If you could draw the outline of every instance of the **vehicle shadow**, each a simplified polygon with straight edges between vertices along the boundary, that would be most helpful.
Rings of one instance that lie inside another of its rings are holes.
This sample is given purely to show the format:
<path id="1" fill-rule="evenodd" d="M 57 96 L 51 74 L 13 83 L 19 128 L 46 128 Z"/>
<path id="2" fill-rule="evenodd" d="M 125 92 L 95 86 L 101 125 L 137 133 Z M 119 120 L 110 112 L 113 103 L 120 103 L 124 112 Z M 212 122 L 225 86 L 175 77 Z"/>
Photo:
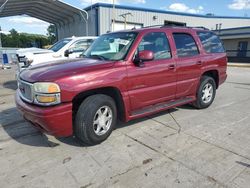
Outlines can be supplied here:
<path id="1" fill-rule="evenodd" d="M 0 138 L 0 142 L 8 141 L 12 139 L 22 144 L 38 147 L 56 147 L 62 143 L 73 146 L 78 147 L 88 147 L 92 146 L 80 142 L 78 139 L 73 136 L 61 138 L 55 138 L 59 142 L 54 142 L 50 140 L 47 136 L 39 131 L 35 128 L 27 121 L 23 118 L 16 108 L 9 108 L 11 109 L 4 110 L 0 112 L 0 124 L 2 128 L 8 135 Z M 131 126 L 140 126 L 140 123 L 149 119 L 155 118 L 161 116 L 166 115 L 173 112 L 178 111 L 178 108 L 194 109 L 189 105 L 185 105 L 180 107 L 167 110 L 156 114 L 130 121 L 125 123 L 120 121 L 118 121 L 114 131 Z M 1 135 L 4 134 L 0 132 Z"/>
<path id="2" fill-rule="evenodd" d="M 119 120 L 118 119 L 117 124 L 113 131 L 114 131 L 125 128 L 131 126 L 140 126 L 140 122 L 141 123 L 149 119 L 155 118 L 161 116 L 166 115 L 173 112 L 178 111 L 178 109 L 177 108 L 173 108 L 162 112 L 157 113 L 153 115 L 148 116 L 129 121 L 130 122 L 123 122 Z M 79 141 L 78 139 L 73 136 L 72 137 L 62 138 L 57 138 L 59 141 L 69 145 L 80 147 L 91 147 L 91 145 L 88 145 Z"/>
<path id="3" fill-rule="evenodd" d="M 77 138 L 74 136 L 70 136 L 72 137 L 56 138 L 56 139 L 61 142 L 65 144 L 77 147 L 90 147 L 93 145 L 86 144 L 82 142 Z M 146 120 L 150 118 L 146 117 L 143 117 L 145 118 L 140 118 L 135 120 L 131 120 L 131 121 L 124 123 L 126 122 L 122 122 L 118 120 L 117 123 L 116 127 L 114 128 L 113 132 L 119 129 L 128 127 L 129 126 L 137 126 L 135 125 Z"/>
<path id="4" fill-rule="evenodd" d="M 184 104 L 186 105 L 178 106 L 177 109 L 184 109 L 193 110 L 197 110 L 197 108 L 196 108 L 191 104 Z"/>
<path id="5" fill-rule="evenodd" d="M 11 108 L 6 110 L 0 111 L 0 136 L 1 134 L 0 142 L 7 142 L 13 140 L 14 140 L 19 143 L 26 145 L 38 147 L 54 147 L 54 145 L 50 140 L 49 142 L 48 137 L 36 129 L 32 127 L 28 121 L 24 120 L 20 113 L 18 112 L 17 108 Z"/>
<path id="6" fill-rule="evenodd" d="M 17 85 L 17 81 L 16 80 L 12 80 L 10 81 L 4 82 L 3 85 L 4 88 L 15 90 L 18 88 Z"/>

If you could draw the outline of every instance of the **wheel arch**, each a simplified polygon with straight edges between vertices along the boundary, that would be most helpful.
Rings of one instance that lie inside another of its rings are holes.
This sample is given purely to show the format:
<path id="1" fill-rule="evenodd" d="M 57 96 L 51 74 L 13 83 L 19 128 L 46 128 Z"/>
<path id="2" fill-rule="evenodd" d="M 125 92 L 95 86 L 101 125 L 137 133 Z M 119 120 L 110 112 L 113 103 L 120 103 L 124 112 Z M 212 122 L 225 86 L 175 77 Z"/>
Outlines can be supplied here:
<path id="1" fill-rule="evenodd" d="M 211 77 L 215 80 L 216 84 L 216 89 L 218 89 L 219 85 L 219 74 L 218 70 L 214 69 L 210 70 L 208 70 L 204 72 L 203 72 L 202 76 L 210 76 Z"/>
<path id="2" fill-rule="evenodd" d="M 122 95 L 119 89 L 115 87 L 101 87 L 103 88 L 98 88 L 85 91 L 79 93 L 74 97 L 72 101 L 73 105 L 72 109 L 73 113 L 73 122 L 78 109 L 82 102 L 88 97 L 92 95 L 99 94 L 103 94 L 109 96 L 113 98 L 115 102 L 117 107 L 118 117 L 121 121 L 125 121 L 125 107 Z"/>

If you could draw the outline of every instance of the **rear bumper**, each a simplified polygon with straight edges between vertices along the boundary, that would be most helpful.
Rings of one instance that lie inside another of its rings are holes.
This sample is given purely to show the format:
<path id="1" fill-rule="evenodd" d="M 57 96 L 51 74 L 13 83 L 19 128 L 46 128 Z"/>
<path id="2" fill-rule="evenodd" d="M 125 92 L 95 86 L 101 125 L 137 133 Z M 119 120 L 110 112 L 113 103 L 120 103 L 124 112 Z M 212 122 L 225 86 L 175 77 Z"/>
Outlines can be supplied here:
<path id="1" fill-rule="evenodd" d="M 225 73 L 220 75 L 219 84 L 220 85 L 225 82 L 225 81 L 227 78 L 227 74 Z"/>
<path id="2" fill-rule="evenodd" d="M 72 103 L 67 103 L 55 106 L 49 107 L 41 107 L 29 104 L 25 102 L 21 99 L 17 93 L 16 94 L 15 99 L 16 105 L 18 109 L 22 114 L 24 118 L 30 122 L 37 128 L 41 131 L 54 136 L 61 137 L 66 137 L 72 135 L 73 131 L 72 126 Z"/>

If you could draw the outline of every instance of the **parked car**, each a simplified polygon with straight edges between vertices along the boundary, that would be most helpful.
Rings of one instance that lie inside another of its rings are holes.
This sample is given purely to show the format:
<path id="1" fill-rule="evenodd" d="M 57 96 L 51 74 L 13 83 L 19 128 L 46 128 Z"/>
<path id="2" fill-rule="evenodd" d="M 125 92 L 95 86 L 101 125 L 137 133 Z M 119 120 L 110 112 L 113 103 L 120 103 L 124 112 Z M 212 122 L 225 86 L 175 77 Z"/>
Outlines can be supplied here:
<path id="1" fill-rule="evenodd" d="M 84 37 L 77 37 L 65 38 L 61 40 L 54 44 L 51 48 L 47 49 L 31 48 L 17 50 L 17 56 L 19 60 L 19 64 L 18 69 L 19 71 L 26 68 L 31 65 L 34 65 L 46 62 L 57 60 L 61 60 L 69 58 L 75 58 L 80 56 L 91 44 L 97 37 L 93 36 L 88 36 Z"/>
<path id="2" fill-rule="evenodd" d="M 144 28 L 111 33 L 102 35 L 85 51 L 83 59 L 67 60 L 59 63 L 52 63 L 46 66 L 34 66 L 21 72 L 18 82 L 19 88 L 16 94 L 16 105 L 26 119 L 34 124 L 33 125 L 46 133 L 59 137 L 65 137 L 73 134 L 81 141 L 88 144 L 97 144 L 105 140 L 110 135 L 116 124 L 118 118 L 122 121 L 127 121 L 156 113 L 174 107 L 189 103 L 200 109 L 209 107 L 214 100 L 217 88 L 226 80 L 227 60 L 226 54 L 220 39 L 211 31 L 199 28 L 167 27 Z"/>
<path id="3" fill-rule="evenodd" d="M 27 54 L 29 57 L 29 54 L 34 54 L 34 55 L 38 54 L 49 53 L 53 52 L 52 50 L 39 48 L 33 47 L 29 48 L 22 48 L 18 50 L 16 50 L 16 56 L 18 61 L 17 62 L 18 68 L 17 73 L 21 71 L 23 69 L 27 68 L 30 63 L 28 59 L 27 58 Z"/>

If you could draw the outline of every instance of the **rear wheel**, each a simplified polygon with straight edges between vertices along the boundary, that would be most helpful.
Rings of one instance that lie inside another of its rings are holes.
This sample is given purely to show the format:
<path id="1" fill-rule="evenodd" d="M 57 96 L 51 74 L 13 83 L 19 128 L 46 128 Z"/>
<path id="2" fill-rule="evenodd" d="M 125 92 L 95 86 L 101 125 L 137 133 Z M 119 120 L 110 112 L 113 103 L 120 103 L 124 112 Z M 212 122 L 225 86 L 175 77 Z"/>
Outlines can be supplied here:
<path id="1" fill-rule="evenodd" d="M 117 115 L 117 111 L 116 106 L 114 100 L 110 97 L 106 95 L 101 94 L 97 94 L 89 97 L 84 100 L 80 106 L 77 112 L 74 124 L 74 128 L 75 128 L 74 132 L 77 138 L 83 142 L 87 144 L 92 145 L 98 144 L 107 139 L 111 133 L 116 123 Z"/>
<path id="2" fill-rule="evenodd" d="M 215 81 L 212 77 L 206 76 L 202 76 L 199 88 L 198 88 L 196 96 L 196 101 L 194 102 L 194 106 L 199 109 L 203 109 L 209 107 L 212 103 L 215 97 L 216 93 L 216 85 Z"/>

